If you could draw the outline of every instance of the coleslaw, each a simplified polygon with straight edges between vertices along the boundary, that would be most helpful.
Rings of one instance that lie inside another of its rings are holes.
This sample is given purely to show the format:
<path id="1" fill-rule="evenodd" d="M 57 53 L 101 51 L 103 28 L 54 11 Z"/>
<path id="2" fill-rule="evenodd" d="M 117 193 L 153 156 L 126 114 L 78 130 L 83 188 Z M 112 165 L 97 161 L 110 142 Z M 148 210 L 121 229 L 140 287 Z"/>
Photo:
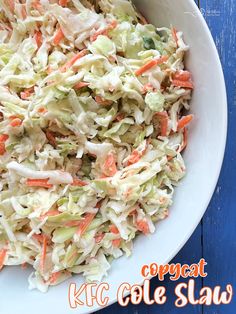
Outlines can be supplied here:
<path id="1" fill-rule="evenodd" d="M 136 236 L 141 233 L 148 235 L 155 231 L 155 223 L 167 217 L 173 198 L 174 188 L 187 172 L 181 154 L 187 145 L 187 126 L 194 116 L 184 114 L 189 107 L 193 85 L 190 72 L 185 70 L 184 57 L 189 48 L 184 42 L 182 33 L 174 28 L 158 28 L 148 23 L 128 0 L 100 0 L 95 6 L 88 1 L 70 0 L 51 1 L 47 0 L 28 0 L 24 1 L 0 0 L 0 212 L 0 270 L 6 265 L 32 265 L 34 270 L 29 279 L 29 288 L 46 292 L 49 286 L 58 284 L 75 274 L 82 274 L 89 281 L 100 281 L 108 273 L 112 260 L 132 253 L 133 242 Z"/>

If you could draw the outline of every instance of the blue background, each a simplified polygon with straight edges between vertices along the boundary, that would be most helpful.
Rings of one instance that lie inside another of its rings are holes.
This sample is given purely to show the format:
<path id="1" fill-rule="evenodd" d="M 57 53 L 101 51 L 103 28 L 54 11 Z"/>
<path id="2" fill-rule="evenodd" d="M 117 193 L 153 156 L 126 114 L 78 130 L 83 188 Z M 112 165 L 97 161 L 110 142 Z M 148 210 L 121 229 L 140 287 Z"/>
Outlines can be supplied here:
<path id="1" fill-rule="evenodd" d="M 228 138 L 225 158 L 220 178 L 211 202 L 201 222 L 185 246 L 178 255 L 174 258 L 173 262 L 190 264 L 198 262 L 203 256 L 208 263 L 207 269 L 208 275 L 205 279 L 199 278 L 195 281 L 197 296 L 202 286 L 214 287 L 219 284 L 224 290 L 228 283 L 232 284 L 236 292 L 236 185 L 235 181 L 236 177 L 236 51 L 235 47 L 236 43 L 236 0 L 196 0 L 208 24 L 216 43 L 224 70 L 228 96 L 228 103 L 229 121 Z M 162 284 L 155 278 L 151 281 L 152 291 L 159 285 L 163 285 L 166 287 L 168 300 L 164 306 L 157 305 L 149 306 L 142 304 L 138 306 L 130 305 L 125 308 L 115 304 L 99 312 L 99 314 L 115 313 L 150 314 L 173 314 L 177 313 L 186 314 L 232 314 L 236 313 L 236 297 L 234 296 L 231 304 L 218 306 L 203 306 L 199 305 L 195 306 L 189 305 L 183 308 L 175 308 L 174 303 L 176 298 L 174 292 L 175 287 L 178 282 L 172 282 L 168 279 Z"/>

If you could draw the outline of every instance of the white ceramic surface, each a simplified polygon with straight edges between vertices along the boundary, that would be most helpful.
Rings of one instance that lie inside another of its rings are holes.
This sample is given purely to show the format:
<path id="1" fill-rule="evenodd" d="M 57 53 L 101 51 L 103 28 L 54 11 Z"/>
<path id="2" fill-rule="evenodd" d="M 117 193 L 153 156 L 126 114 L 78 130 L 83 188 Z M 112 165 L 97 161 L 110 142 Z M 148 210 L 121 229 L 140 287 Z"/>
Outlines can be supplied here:
<path id="1" fill-rule="evenodd" d="M 191 110 L 195 117 L 190 129 L 189 144 L 184 156 L 188 170 L 188 174 L 176 191 L 175 199 L 168 219 L 159 223 L 155 234 L 149 237 L 140 236 L 135 242 L 133 256 L 128 259 L 124 257 L 114 262 L 108 278 L 104 280 L 110 284 L 110 289 L 109 293 L 110 303 L 115 302 L 117 288 L 123 281 L 131 284 L 143 282 L 140 271 L 142 265 L 151 262 L 166 263 L 174 257 L 190 237 L 205 211 L 212 195 L 220 172 L 225 147 L 227 124 L 227 104 L 224 80 L 220 63 L 216 49 L 210 33 L 205 22 L 193 0 L 135 0 L 136 5 L 147 19 L 157 26 L 166 26 L 173 25 L 184 32 L 185 41 L 190 45 L 191 49 L 187 59 L 187 67 L 193 74 L 196 87 L 191 104 Z M 67 295 L 70 282 L 82 283 L 81 278 L 78 276 L 57 287 L 51 288 L 47 294 L 42 294 L 36 291 L 27 291 L 27 276 L 30 270 L 24 271 L 18 268 L 5 268 L 0 275 L 0 314 L 24 314 L 29 313 L 40 314 L 55 313 L 59 314 L 72 313 L 88 313 L 98 308 L 83 308 L 74 310 L 70 310 Z"/>

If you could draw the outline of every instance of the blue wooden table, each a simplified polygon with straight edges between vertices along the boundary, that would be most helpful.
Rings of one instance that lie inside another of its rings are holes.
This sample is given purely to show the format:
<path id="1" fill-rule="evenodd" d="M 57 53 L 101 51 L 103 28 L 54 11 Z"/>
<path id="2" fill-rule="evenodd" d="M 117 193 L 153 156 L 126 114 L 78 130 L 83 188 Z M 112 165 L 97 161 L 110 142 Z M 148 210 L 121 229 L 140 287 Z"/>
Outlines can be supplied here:
<path id="1" fill-rule="evenodd" d="M 196 0 L 207 22 L 215 40 L 223 66 L 226 82 L 228 97 L 229 125 L 228 134 L 228 139 L 225 158 L 220 178 L 215 193 L 204 217 L 187 244 L 175 258 L 172 262 L 192 264 L 199 261 L 200 258 L 204 257 L 208 263 L 207 269 L 208 275 L 204 280 L 200 278 L 196 280 L 196 290 L 198 293 L 202 286 L 207 286 L 214 287 L 218 285 L 225 287 L 228 283 L 232 284 L 236 293 L 236 46 L 236 0 Z M 190 305 L 178 310 L 174 305 L 175 297 L 174 290 L 177 283 L 166 280 L 163 285 L 166 287 L 168 300 L 165 305 L 160 306 L 158 305 L 148 306 L 144 304 L 137 306 L 131 305 L 126 308 L 122 308 L 117 303 L 99 312 L 99 314 L 115 313 L 150 314 L 173 314 L 177 313 L 188 314 L 232 314 L 236 313 L 236 295 L 230 305 L 214 306 L 209 307 L 200 305 L 194 306 Z M 151 282 L 152 290 L 160 284 L 155 277 Z"/>

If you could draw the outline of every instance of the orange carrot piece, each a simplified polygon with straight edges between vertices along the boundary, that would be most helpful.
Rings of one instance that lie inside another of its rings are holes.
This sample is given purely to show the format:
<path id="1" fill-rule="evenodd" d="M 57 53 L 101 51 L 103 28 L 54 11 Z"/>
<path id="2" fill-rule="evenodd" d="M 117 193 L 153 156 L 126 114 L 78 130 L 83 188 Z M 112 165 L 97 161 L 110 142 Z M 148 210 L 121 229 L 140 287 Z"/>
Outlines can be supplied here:
<path id="1" fill-rule="evenodd" d="M 44 238 L 42 234 L 34 234 L 33 233 L 32 238 L 36 240 L 40 243 L 43 243 L 43 240 Z"/>
<path id="2" fill-rule="evenodd" d="M 173 79 L 172 84 L 177 87 L 181 87 L 191 89 L 195 88 L 194 87 L 193 83 L 190 81 L 189 81 L 174 80 Z"/>
<path id="3" fill-rule="evenodd" d="M 84 82 L 81 82 L 77 83 L 75 86 L 74 84 L 74 89 L 79 90 L 84 87 L 90 86 L 88 85 L 91 83 Z"/>
<path id="4" fill-rule="evenodd" d="M 137 229 L 146 235 L 150 233 L 149 225 L 148 224 L 146 220 L 147 219 L 145 219 L 137 221 Z"/>
<path id="5" fill-rule="evenodd" d="M 42 253 L 41 255 L 40 262 L 40 268 L 41 272 L 44 272 L 45 264 L 46 257 L 47 245 L 47 236 L 43 235 Z"/>
<path id="6" fill-rule="evenodd" d="M 50 284 L 54 284 L 59 278 L 62 272 L 61 271 L 57 271 L 59 272 L 52 273 L 50 277 L 49 282 Z"/>
<path id="7" fill-rule="evenodd" d="M 69 1 L 70 0 L 59 0 L 59 5 L 63 7 L 66 7 Z"/>
<path id="8" fill-rule="evenodd" d="M 178 122 L 177 129 L 178 131 L 182 129 L 188 125 L 192 120 L 193 119 L 193 115 L 191 114 L 186 116 L 185 116 L 181 118 Z"/>
<path id="9" fill-rule="evenodd" d="M 107 177 L 111 177 L 114 176 L 117 172 L 116 159 L 113 153 L 109 153 L 107 156 L 107 157 L 103 166 L 103 171 L 104 175 L 109 176 Z"/>
<path id="10" fill-rule="evenodd" d="M 18 118 L 14 118 L 16 119 L 11 120 L 10 125 L 12 127 L 18 127 L 22 125 L 22 120 Z"/>
<path id="11" fill-rule="evenodd" d="M 89 53 L 90 52 L 86 49 L 85 49 L 81 51 L 69 60 L 65 65 L 60 68 L 61 72 L 65 72 L 66 71 L 71 67 L 72 67 L 75 62 L 83 57 Z"/>
<path id="12" fill-rule="evenodd" d="M 68 222 L 64 223 L 64 226 L 69 227 L 76 227 L 80 226 L 81 221 L 66 221 Z"/>
<path id="13" fill-rule="evenodd" d="M 56 32 L 54 37 L 53 40 L 53 44 L 56 46 L 62 41 L 64 37 L 65 37 L 63 32 L 61 28 L 59 28 Z"/>
<path id="14" fill-rule="evenodd" d="M 14 13 L 15 9 L 15 0 L 6 0 L 7 5 L 8 5 L 11 12 L 12 13 Z"/>
<path id="15" fill-rule="evenodd" d="M 0 143 L 0 156 L 3 156 L 6 152 L 5 144 L 1 142 Z"/>
<path id="16" fill-rule="evenodd" d="M 83 220 L 80 224 L 77 231 L 76 232 L 79 236 L 83 235 L 94 218 L 96 214 L 91 213 L 87 213 L 83 219 Z"/>
<path id="17" fill-rule="evenodd" d="M 3 268 L 5 259 L 7 253 L 7 249 L 1 249 L 0 252 L 0 272 L 2 268 Z"/>
<path id="18" fill-rule="evenodd" d="M 48 217 L 56 216 L 62 213 L 56 209 L 57 210 L 51 210 L 40 216 L 41 219 L 45 219 L 43 218 Z"/>
<path id="19" fill-rule="evenodd" d="M 9 136 L 6 134 L 0 134 L 0 143 L 4 143 L 8 140 Z"/>
<path id="20" fill-rule="evenodd" d="M 125 114 L 124 113 L 121 113 L 117 114 L 114 120 L 114 121 L 118 121 L 118 122 L 122 121 L 125 117 Z"/>
<path id="21" fill-rule="evenodd" d="M 57 145 L 55 134 L 49 130 L 46 130 L 46 136 L 50 144 L 55 148 Z"/>
<path id="22" fill-rule="evenodd" d="M 172 32 L 172 36 L 174 40 L 176 42 L 177 48 L 178 46 L 178 41 L 177 32 L 176 28 L 173 27 L 171 31 Z"/>
<path id="23" fill-rule="evenodd" d="M 25 4 L 22 4 L 21 10 L 21 14 L 24 21 L 25 20 L 27 16 Z"/>
<path id="24" fill-rule="evenodd" d="M 118 229 L 115 225 L 113 225 L 109 226 L 109 228 L 110 232 L 115 234 L 119 234 L 119 230 Z"/>
<path id="25" fill-rule="evenodd" d="M 96 32 L 90 37 L 90 41 L 92 42 L 96 41 L 99 35 L 101 35 L 108 36 L 108 32 L 116 28 L 118 24 L 119 23 L 115 20 L 113 21 L 104 29 L 100 30 Z"/>
<path id="26" fill-rule="evenodd" d="M 27 186 L 32 187 L 36 187 L 51 188 L 53 187 L 53 185 L 48 183 L 48 179 L 27 179 L 26 184 Z"/>
<path id="27" fill-rule="evenodd" d="M 38 49 L 41 47 L 43 41 L 42 34 L 40 31 L 35 31 L 35 35 L 34 36 Z"/>
<path id="28" fill-rule="evenodd" d="M 148 83 L 144 85 L 143 88 L 142 93 L 145 94 L 148 92 L 151 92 L 155 90 L 154 86 L 150 83 Z"/>
<path id="29" fill-rule="evenodd" d="M 191 73 L 188 71 L 176 71 L 178 72 L 174 73 L 173 78 L 174 80 L 187 81 L 191 80 Z"/>
<path id="30" fill-rule="evenodd" d="M 78 186 L 82 187 L 88 185 L 88 183 L 77 178 L 74 178 L 73 183 L 72 182 L 71 186 Z"/>
<path id="31" fill-rule="evenodd" d="M 134 164 L 138 162 L 142 156 L 137 150 L 134 150 L 131 154 L 128 161 L 127 165 L 129 166 Z"/>
<path id="32" fill-rule="evenodd" d="M 152 68 L 165 62 L 168 60 L 168 56 L 163 56 L 158 59 L 154 59 L 148 62 L 140 68 L 139 69 L 135 71 L 135 75 L 138 76 L 139 76 L 146 72 Z"/>
<path id="33" fill-rule="evenodd" d="M 159 118 L 160 122 L 161 136 L 167 136 L 168 128 L 168 121 L 169 119 L 168 114 L 165 110 L 164 112 L 160 112 L 156 113 L 156 116 Z"/>
<path id="34" fill-rule="evenodd" d="M 96 97 L 95 95 L 95 100 L 99 105 L 108 106 L 112 104 L 112 101 L 111 100 L 107 100 L 102 97 L 97 95 Z"/>
<path id="35" fill-rule="evenodd" d="M 48 112 L 48 110 L 44 107 L 40 107 L 37 111 L 39 113 L 43 113 L 41 114 Z"/>

